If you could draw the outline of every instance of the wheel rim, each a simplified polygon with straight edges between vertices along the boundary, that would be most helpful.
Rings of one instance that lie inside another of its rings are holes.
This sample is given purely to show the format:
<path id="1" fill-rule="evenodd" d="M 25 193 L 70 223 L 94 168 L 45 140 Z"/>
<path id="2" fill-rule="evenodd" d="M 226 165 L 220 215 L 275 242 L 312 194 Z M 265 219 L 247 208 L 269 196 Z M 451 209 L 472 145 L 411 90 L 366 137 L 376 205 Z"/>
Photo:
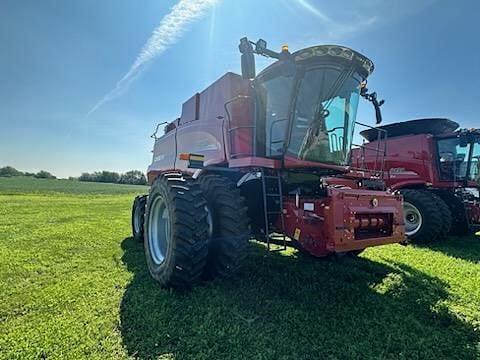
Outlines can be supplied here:
<path id="1" fill-rule="evenodd" d="M 157 266 L 164 262 L 167 251 L 170 244 L 170 229 L 171 227 L 170 218 L 166 202 L 162 197 L 158 196 L 154 200 L 151 206 L 149 217 L 149 222 L 148 241 L 151 257 L 153 261 Z"/>
<path id="2" fill-rule="evenodd" d="M 134 215 L 133 222 L 135 234 L 138 234 L 140 231 L 141 225 L 140 212 L 138 206 L 136 206 L 134 211 Z"/>
<path id="3" fill-rule="evenodd" d="M 412 236 L 418 232 L 422 226 L 423 220 L 421 213 L 414 205 L 408 202 L 404 202 L 404 215 L 406 235 L 408 236 Z"/>

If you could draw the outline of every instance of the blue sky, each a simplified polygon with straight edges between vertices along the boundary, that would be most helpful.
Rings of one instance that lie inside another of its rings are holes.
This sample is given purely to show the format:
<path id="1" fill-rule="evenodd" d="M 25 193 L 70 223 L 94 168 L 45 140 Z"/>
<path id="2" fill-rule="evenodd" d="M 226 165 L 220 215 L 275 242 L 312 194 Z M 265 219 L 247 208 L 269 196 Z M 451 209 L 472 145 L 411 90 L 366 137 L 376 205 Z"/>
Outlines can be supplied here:
<path id="1" fill-rule="evenodd" d="M 274 50 L 287 43 L 292 51 L 307 46 L 328 43 L 342 44 L 358 50 L 374 61 L 376 69 L 368 84 L 386 100 L 383 110 L 385 123 L 425 116 L 451 117 L 466 127 L 480 126 L 477 109 L 480 105 L 480 68 L 479 25 L 480 3 L 475 1 L 395 0 L 332 1 L 310 0 L 220 0 L 202 16 L 187 24 L 175 44 L 170 45 L 157 57 L 149 62 L 120 95 L 102 105 L 87 117 L 87 113 L 106 95 L 129 70 L 154 30 L 177 2 L 172 0 L 81 0 L 0 0 L 0 166 L 8 164 L 27 171 L 46 169 L 61 177 L 80 175 L 82 171 L 145 169 L 151 160 L 152 134 L 156 122 L 173 120 L 179 115 L 182 102 L 229 70 L 239 72 L 238 40 L 245 35 L 252 39 L 264 38 Z M 358 120 L 373 123 L 373 112 L 369 103 L 360 103 Z M 269 61 L 261 60 L 258 67 L 266 66 Z"/>

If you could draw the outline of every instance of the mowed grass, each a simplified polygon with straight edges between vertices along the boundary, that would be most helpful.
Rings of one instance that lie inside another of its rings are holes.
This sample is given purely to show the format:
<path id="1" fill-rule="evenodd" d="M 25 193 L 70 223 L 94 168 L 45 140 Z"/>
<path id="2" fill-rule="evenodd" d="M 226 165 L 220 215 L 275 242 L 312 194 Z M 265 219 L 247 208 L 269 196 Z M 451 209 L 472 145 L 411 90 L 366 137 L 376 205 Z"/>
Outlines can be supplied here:
<path id="1" fill-rule="evenodd" d="M 300 255 L 295 251 L 267 254 L 263 246 L 253 242 L 244 271 L 237 278 L 201 284 L 189 292 L 180 293 L 162 289 L 151 279 L 145 265 L 142 245 L 130 239 L 130 205 L 135 194 L 145 192 L 144 188 L 59 181 L 24 179 L 0 179 L 0 358 L 23 359 L 45 358 L 60 359 L 90 358 L 105 359 L 133 358 L 202 359 L 480 359 L 480 237 L 456 238 L 430 246 L 388 246 L 368 249 L 357 259 L 313 259 Z"/>
<path id="2" fill-rule="evenodd" d="M 20 177 L 0 178 L 0 194 L 6 195 L 27 194 L 31 194 L 45 195 L 62 193 L 66 194 L 89 195 L 122 195 L 148 191 L 148 187 L 144 186 L 129 185 L 123 184 L 97 183 L 83 182 L 63 179 L 55 180 L 38 179 L 31 177 L 26 177 L 22 176 Z"/>

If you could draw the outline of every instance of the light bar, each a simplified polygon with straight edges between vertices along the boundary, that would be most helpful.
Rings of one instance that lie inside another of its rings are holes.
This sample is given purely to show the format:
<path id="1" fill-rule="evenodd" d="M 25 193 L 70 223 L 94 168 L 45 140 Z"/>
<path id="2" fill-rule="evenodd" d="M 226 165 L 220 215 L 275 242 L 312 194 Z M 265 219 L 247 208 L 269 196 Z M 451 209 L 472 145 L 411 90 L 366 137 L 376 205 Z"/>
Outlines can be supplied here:
<path id="1" fill-rule="evenodd" d="M 362 66 L 368 73 L 370 75 L 374 69 L 374 65 L 372 61 L 364 56 L 349 48 L 341 46 L 335 45 L 322 45 L 303 49 L 298 51 L 293 54 L 295 61 L 299 61 L 306 60 L 313 57 L 321 57 L 326 56 L 337 57 L 352 61 L 358 61 Z"/>

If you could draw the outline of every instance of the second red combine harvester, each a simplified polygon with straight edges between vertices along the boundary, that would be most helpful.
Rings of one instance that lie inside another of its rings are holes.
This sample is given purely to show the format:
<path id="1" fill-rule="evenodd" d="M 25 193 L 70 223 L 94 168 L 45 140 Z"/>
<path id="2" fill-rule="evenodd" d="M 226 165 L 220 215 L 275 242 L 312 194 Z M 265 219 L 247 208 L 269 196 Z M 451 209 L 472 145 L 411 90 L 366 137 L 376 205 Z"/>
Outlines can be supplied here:
<path id="1" fill-rule="evenodd" d="M 148 178 L 151 185 L 149 194 L 135 199 L 132 215 L 133 236 L 144 241 L 147 264 L 151 274 L 163 286 L 186 287 L 202 276 L 230 276 L 238 270 L 247 255 L 248 240 L 253 236 L 267 244 L 295 245 L 311 255 L 319 257 L 331 254 L 357 254 L 367 247 L 404 241 L 404 229 L 401 197 L 382 190 L 354 189 L 325 183 L 324 178 L 348 172 L 348 165 L 359 98 L 363 95 L 373 102 L 379 115 L 379 105 L 374 95 L 361 92 L 361 85 L 373 70 L 373 64 L 368 58 L 346 47 L 330 45 L 313 47 L 290 53 L 285 46 L 280 53 L 269 50 L 263 40 L 253 43 L 243 38 L 239 47 L 242 54 L 242 76 L 230 72 L 183 104 L 181 117 L 166 125 L 164 135 L 155 138 L 152 164 L 148 167 Z M 278 59 L 259 74 L 255 74 L 255 54 Z"/>
<path id="2" fill-rule="evenodd" d="M 449 232 L 462 235 L 480 230 L 480 129 L 461 129 L 457 122 L 442 118 L 430 118 L 413 120 L 386 125 L 361 132 L 362 136 L 369 142 L 364 146 L 353 151 L 352 166 L 373 171 L 380 170 L 387 186 L 393 191 L 400 191 L 404 197 L 404 212 L 407 237 L 415 241 L 434 241 L 447 236 Z M 379 149 L 382 153 L 381 170 L 377 163 L 379 158 Z"/>

